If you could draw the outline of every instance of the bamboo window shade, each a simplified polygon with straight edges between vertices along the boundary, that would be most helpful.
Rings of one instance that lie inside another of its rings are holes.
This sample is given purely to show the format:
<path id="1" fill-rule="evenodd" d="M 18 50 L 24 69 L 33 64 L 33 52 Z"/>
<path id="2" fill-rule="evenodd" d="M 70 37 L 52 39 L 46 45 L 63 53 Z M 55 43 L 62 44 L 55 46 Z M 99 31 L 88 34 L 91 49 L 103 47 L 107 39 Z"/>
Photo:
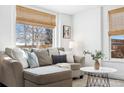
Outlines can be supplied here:
<path id="1" fill-rule="evenodd" d="M 47 13 L 32 9 L 20 6 L 16 6 L 16 22 L 19 23 L 27 24 L 37 26 L 42 26 L 50 28 L 54 28 L 56 25 L 56 16 L 51 14 Z"/>
<path id="2" fill-rule="evenodd" d="M 116 35 L 124 35 L 124 7 L 116 9 L 115 9 L 108 12 L 109 16 L 109 36 Z"/>

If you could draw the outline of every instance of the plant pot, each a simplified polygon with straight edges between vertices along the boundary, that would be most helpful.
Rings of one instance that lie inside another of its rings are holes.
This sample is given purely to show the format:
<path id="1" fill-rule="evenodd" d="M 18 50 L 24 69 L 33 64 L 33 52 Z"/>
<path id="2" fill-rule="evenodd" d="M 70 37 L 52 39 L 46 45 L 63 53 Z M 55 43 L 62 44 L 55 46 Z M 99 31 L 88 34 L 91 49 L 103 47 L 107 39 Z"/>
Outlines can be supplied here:
<path id="1" fill-rule="evenodd" d="M 95 64 L 94 66 L 95 70 L 99 70 L 100 66 L 100 64 L 98 60 L 97 61 L 96 59 Z"/>

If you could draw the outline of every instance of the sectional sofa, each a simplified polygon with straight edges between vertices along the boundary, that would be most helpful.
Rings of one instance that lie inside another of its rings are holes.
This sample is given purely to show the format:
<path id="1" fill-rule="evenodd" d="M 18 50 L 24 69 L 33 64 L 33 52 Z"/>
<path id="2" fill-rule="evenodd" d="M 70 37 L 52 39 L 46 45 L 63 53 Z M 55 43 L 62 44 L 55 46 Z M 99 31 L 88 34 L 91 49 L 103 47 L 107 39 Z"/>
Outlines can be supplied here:
<path id="1" fill-rule="evenodd" d="M 31 68 L 29 67 L 27 63 L 19 62 L 19 61 L 14 59 L 11 57 L 12 51 L 12 49 L 8 49 L 4 52 L 1 52 L 0 55 L 0 82 L 5 85 L 9 87 L 45 87 L 71 87 L 72 85 L 72 78 L 78 78 L 84 74 L 80 72 L 80 67 L 84 66 L 85 61 L 84 57 L 75 56 L 75 55 L 73 56 L 74 60 L 74 62 L 70 62 L 62 63 L 53 64 L 52 61 L 51 55 L 60 55 L 60 52 L 58 51 L 64 51 L 64 48 L 51 48 L 49 49 L 33 50 L 36 54 L 37 55 L 40 66 L 39 67 Z"/>

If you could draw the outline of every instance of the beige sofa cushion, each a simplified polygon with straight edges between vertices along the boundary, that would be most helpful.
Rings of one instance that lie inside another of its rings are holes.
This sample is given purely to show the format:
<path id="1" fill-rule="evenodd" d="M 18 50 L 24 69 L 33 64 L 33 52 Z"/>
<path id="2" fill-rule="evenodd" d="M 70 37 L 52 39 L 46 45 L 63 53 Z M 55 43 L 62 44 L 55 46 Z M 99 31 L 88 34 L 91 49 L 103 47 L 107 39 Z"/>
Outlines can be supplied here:
<path id="1" fill-rule="evenodd" d="M 52 64 L 52 60 L 48 53 L 49 52 L 45 49 L 41 50 L 34 51 L 36 54 L 37 55 L 40 66 L 51 65 Z"/>
<path id="2" fill-rule="evenodd" d="M 73 70 L 80 70 L 80 63 L 60 63 L 56 64 L 56 65 L 62 68 L 67 68 Z"/>
<path id="3" fill-rule="evenodd" d="M 12 49 L 10 48 L 5 48 L 5 52 L 9 57 L 14 58 Z"/>
<path id="4" fill-rule="evenodd" d="M 37 84 L 49 84 L 55 82 L 62 81 L 63 80 L 70 79 L 72 75 L 71 70 L 63 68 L 58 67 L 54 65 L 50 66 L 47 66 L 35 68 L 29 69 L 25 69 L 24 72 L 24 78 L 29 81 L 33 82 Z"/>
<path id="5" fill-rule="evenodd" d="M 56 49 L 58 49 L 58 51 L 65 51 L 65 49 L 61 47 Z"/>
<path id="6" fill-rule="evenodd" d="M 71 69 L 74 70 L 80 70 L 80 63 L 68 63 L 71 65 Z"/>
<path id="7" fill-rule="evenodd" d="M 50 48 L 52 49 L 48 49 L 48 51 L 50 56 L 53 55 L 59 55 L 59 52 L 57 48 Z"/>

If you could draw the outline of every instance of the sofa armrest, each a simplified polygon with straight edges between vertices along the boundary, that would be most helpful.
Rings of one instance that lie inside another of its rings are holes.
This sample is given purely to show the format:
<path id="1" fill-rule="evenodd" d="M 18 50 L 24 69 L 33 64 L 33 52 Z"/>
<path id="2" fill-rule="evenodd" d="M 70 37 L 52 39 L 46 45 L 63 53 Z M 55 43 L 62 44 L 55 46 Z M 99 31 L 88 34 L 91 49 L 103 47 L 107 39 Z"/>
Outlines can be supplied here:
<path id="1" fill-rule="evenodd" d="M 80 63 L 81 65 L 82 68 L 85 64 L 85 57 L 78 56 L 74 56 L 74 62 L 76 63 Z"/>
<path id="2" fill-rule="evenodd" d="M 1 76 L 2 76 L 0 80 L 1 80 L 1 83 L 5 84 L 7 86 L 12 86 L 10 87 L 17 86 L 24 86 L 23 73 L 23 68 L 21 64 L 21 63 L 16 60 L 14 60 L 6 56 L 4 57 L 3 58 L 1 62 L 0 61 L 0 65 L 1 69 L 0 67 L 1 72 Z"/>
<path id="3" fill-rule="evenodd" d="M 23 71 L 23 67 L 21 63 L 16 60 L 13 60 L 11 64 L 11 66 L 12 66 L 15 77 L 16 82 L 16 86 L 24 86 L 24 80 Z"/>

